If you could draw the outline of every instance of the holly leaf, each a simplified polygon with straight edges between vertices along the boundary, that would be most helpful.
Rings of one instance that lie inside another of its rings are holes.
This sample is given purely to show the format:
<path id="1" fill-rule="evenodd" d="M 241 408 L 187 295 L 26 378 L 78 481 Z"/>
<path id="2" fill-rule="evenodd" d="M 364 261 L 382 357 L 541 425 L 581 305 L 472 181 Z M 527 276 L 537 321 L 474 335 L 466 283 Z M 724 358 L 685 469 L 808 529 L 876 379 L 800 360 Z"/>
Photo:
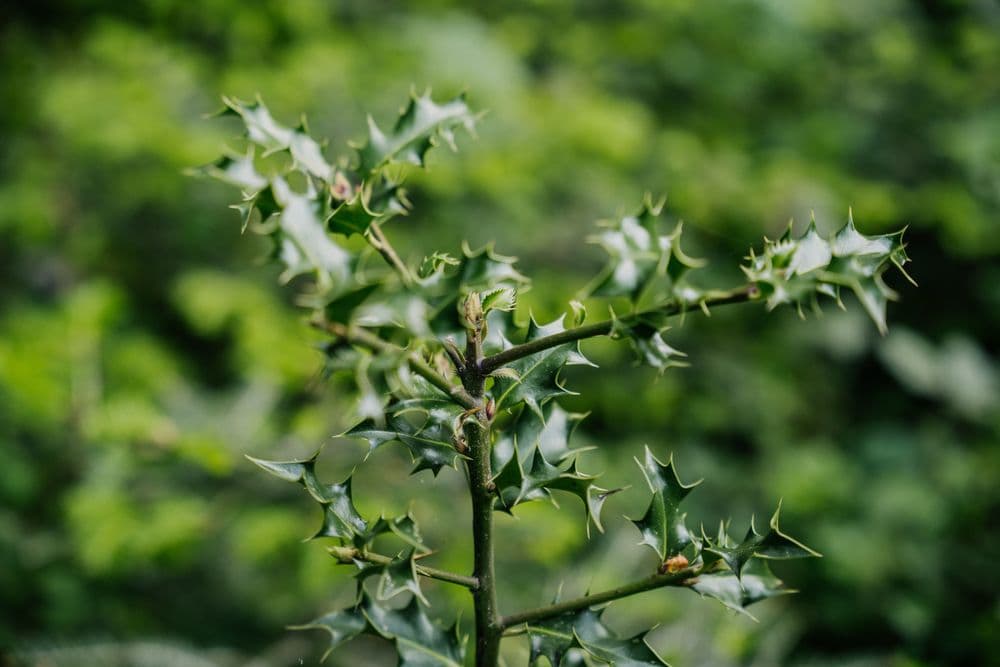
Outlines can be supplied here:
<path id="1" fill-rule="evenodd" d="M 749 279 L 759 287 L 769 310 L 783 304 L 792 304 L 803 315 L 802 305 L 809 301 L 818 308 L 818 295 L 832 297 L 842 307 L 841 294 L 843 288 L 852 291 L 881 333 L 887 332 L 886 311 L 888 301 L 898 299 L 897 294 L 882 280 L 886 271 L 893 265 L 912 283 L 903 266 L 909 261 L 902 238 L 905 230 L 886 235 L 866 236 L 856 230 L 851 211 L 847 223 L 830 239 L 821 238 L 813 219 L 803 236 L 793 238 L 791 223 L 783 236 L 776 241 L 766 239 L 762 252 L 758 254 L 751 250 L 748 265 L 741 267 Z"/>
<path id="2" fill-rule="evenodd" d="M 463 94 L 443 104 L 435 103 L 428 92 L 420 96 L 412 95 L 407 105 L 401 112 L 391 132 L 383 132 L 369 115 L 368 122 L 368 137 L 364 144 L 357 147 L 359 168 L 360 173 L 369 173 L 391 162 L 400 162 L 423 166 L 426 152 L 441 140 L 455 151 L 454 130 L 462 126 L 471 134 L 474 130 L 476 118 L 467 105 Z"/>
<path id="3" fill-rule="evenodd" d="M 770 521 L 768 529 L 764 534 L 757 533 L 753 517 L 751 517 L 751 525 L 743 541 L 734 545 L 724 530 L 720 528 L 720 537 L 714 542 L 706 539 L 705 551 L 718 556 L 722 559 L 737 578 L 741 577 L 745 568 L 753 557 L 769 559 L 789 559 L 809 557 L 821 557 L 819 553 L 781 532 L 779 526 L 780 502 Z"/>
<path id="4" fill-rule="evenodd" d="M 465 651 L 465 639 L 460 635 L 457 623 L 448 629 L 440 627 L 427 616 L 415 597 L 402 609 L 392 609 L 382 606 L 369 595 L 362 598 L 361 608 L 372 629 L 381 636 L 394 641 L 399 658 L 398 667 L 463 667 Z"/>
<path id="5" fill-rule="evenodd" d="M 701 480 L 687 485 L 681 483 L 677 475 L 672 456 L 665 465 L 656 458 L 647 446 L 643 462 L 636 460 L 653 494 L 648 507 L 642 518 L 631 520 L 639 530 L 642 537 L 640 544 L 649 546 L 654 549 L 662 562 L 679 553 L 693 541 L 685 524 L 685 514 L 680 513 L 679 506 L 682 501 Z"/>
<path id="6" fill-rule="evenodd" d="M 728 608 L 756 619 L 746 608 L 753 603 L 769 598 L 797 592 L 783 586 L 783 582 L 772 573 L 766 560 L 752 559 L 746 565 L 741 576 L 737 576 L 732 570 L 725 570 L 703 574 L 696 577 L 688 587 L 702 596 L 716 600 Z"/>
<path id="7" fill-rule="evenodd" d="M 493 479 L 497 496 L 496 509 L 510 513 L 517 504 L 540 499 L 552 499 L 551 491 L 564 491 L 575 495 L 582 501 L 587 512 L 589 529 L 591 521 L 599 531 L 603 531 L 600 519 L 600 512 L 607 497 L 621 489 L 611 490 L 603 489 L 595 485 L 596 476 L 584 474 L 579 471 L 575 459 L 562 465 L 554 465 L 548 462 L 537 445 L 528 461 L 523 464 L 518 456 L 512 456 Z"/>
<path id="8" fill-rule="evenodd" d="M 312 498 L 322 506 L 324 514 L 322 527 L 312 538 L 325 537 L 334 537 L 342 539 L 350 539 L 358 535 L 364 535 L 368 529 L 367 523 L 358 513 L 353 503 L 351 487 L 351 477 L 338 484 L 325 484 L 320 482 L 315 474 L 315 465 L 318 454 L 309 459 L 297 461 L 270 461 L 247 456 L 249 460 L 268 472 L 286 481 L 298 483 L 304 487 Z"/>
<path id="9" fill-rule="evenodd" d="M 323 155 L 321 147 L 308 133 L 304 123 L 293 129 L 278 123 L 260 99 L 250 104 L 232 97 L 223 97 L 226 108 L 220 115 L 237 115 L 243 120 L 249 141 L 261 147 L 267 154 L 287 149 L 293 158 L 293 168 L 297 168 L 326 181 L 331 180 L 332 168 Z"/>
<path id="10" fill-rule="evenodd" d="M 530 640 L 530 665 L 537 665 L 541 657 L 547 658 L 552 666 L 559 666 L 570 651 L 575 648 L 581 649 L 598 661 L 619 667 L 660 666 L 668 664 L 654 652 L 645 640 L 646 632 L 624 639 L 605 625 L 601 619 L 602 612 L 590 608 L 584 610 L 563 614 L 550 619 L 529 624 L 526 629 Z"/>
<path id="11" fill-rule="evenodd" d="M 377 576 L 376 591 L 376 598 L 380 601 L 387 601 L 403 593 L 410 593 L 425 605 L 430 605 L 420 589 L 420 578 L 417 572 L 414 555 L 416 551 L 412 549 L 406 553 L 398 555 L 386 564 L 377 563 L 357 562 L 360 570 L 356 576 L 360 584 L 370 577 Z"/>
<path id="12" fill-rule="evenodd" d="M 369 628 L 368 621 L 359 607 L 346 609 L 333 611 L 305 624 L 288 627 L 292 630 L 309 630 L 316 629 L 326 631 L 330 636 L 330 645 L 320 659 L 324 662 L 331 653 L 345 643 L 363 633 Z"/>
<path id="13" fill-rule="evenodd" d="M 445 397 L 425 397 L 398 401 L 387 406 L 384 425 L 379 425 L 374 419 L 367 419 L 341 435 L 364 438 L 369 444 L 369 453 L 386 443 L 398 441 L 407 447 L 415 464 L 412 474 L 425 470 L 431 470 L 435 477 L 443 466 L 455 467 L 460 456 L 456 449 L 457 425 L 462 412 L 461 408 Z"/>
<path id="14" fill-rule="evenodd" d="M 668 327 L 658 321 L 652 316 L 638 316 L 622 320 L 611 310 L 612 328 L 610 335 L 612 339 L 626 339 L 635 355 L 637 363 L 645 363 L 653 367 L 661 376 L 669 367 L 683 367 L 689 365 L 681 359 L 687 355 L 672 347 L 663 339 L 662 334 Z"/>
<path id="15" fill-rule="evenodd" d="M 528 461 L 537 447 L 547 460 L 557 463 L 592 448 L 571 448 L 569 442 L 573 432 L 586 415 L 566 412 L 554 400 L 542 405 L 541 415 L 529 409 L 522 409 L 514 422 L 509 428 L 501 430 L 492 448 L 493 468 L 499 470 L 507 463 L 516 450 L 522 463 Z"/>
<path id="16" fill-rule="evenodd" d="M 687 270 L 704 266 L 704 261 L 689 257 L 680 248 L 682 225 L 678 224 L 670 235 L 660 235 L 658 227 L 658 220 L 664 201 L 654 203 L 648 195 L 639 210 L 612 223 L 605 224 L 606 230 L 591 237 L 590 241 L 599 245 L 608 252 L 610 259 L 604 270 L 590 286 L 589 293 L 594 296 L 627 296 L 634 302 L 638 301 L 647 288 L 658 276 L 669 276 L 674 285 L 679 285 Z"/>
<path id="17" fill-rule="evenodd" d="M 410 545 L 416 550 L 426 554 L 431 551 L 424 543 L 415 518 L 409 513 L 388 519 L 382 516 L 372 526 L 369 534 L 373 537 L 384 534 L 390 533 Z"/>
<path id="18" fill-rule="evenodd" d="M 513 362 L 508 367 L 514 371 L 515 377 L 497 376 L 493 390 L 497 410 L 512 407 L 522 402 L 531 410 L 544 419 L 541 405 L 555 397 L 573 393 L 565 388 L 559 374 L 564 366 L 585 365 L 595 366 L 579 351 L 579 342 L 574 342 L 552 347 Z M 564 331 L 564 315 L 545 325 L 539 325 L 532 317 L 525 340 L 527 342 Z"/>
<path id="19" fill-rule="evenodd" d="M 238 187 L 247 192 L 257 192 L 268 184 L 267 178 L 259 174 L 254 164 L 254 151 L 251 147 L 245 155 L 225 155 L 213 162 L 203 166 L 192 169 L 189 173 L 195 175 L 212 177 Z"/>

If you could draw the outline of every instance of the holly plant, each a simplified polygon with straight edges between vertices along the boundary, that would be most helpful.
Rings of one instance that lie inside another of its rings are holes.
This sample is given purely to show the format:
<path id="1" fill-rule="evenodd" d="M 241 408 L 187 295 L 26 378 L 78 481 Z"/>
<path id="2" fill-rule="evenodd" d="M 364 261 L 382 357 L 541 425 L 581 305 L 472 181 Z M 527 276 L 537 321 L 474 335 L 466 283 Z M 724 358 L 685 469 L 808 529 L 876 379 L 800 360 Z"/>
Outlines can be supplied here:
<path id="1" fill-rule="evenodd" d="M 244 229 L 270 238 L 283 282 L 294 281 L 313 326 L 323 333 L 327 372 L 352 377 L 357 387 L 359 422 L 342 435 L 365 442 L 371 450 L 390 445 L 405 447 L 414 461 L 413 474 L 456 468 L 466 476 L 472 512 L 473 572 L 457 573 L 433 568 L 424 561 L 434 548 L 424 543 L 414 516 L 361 516 L 353 502 L 352 478 L 331 481 L 318 478 L 315 458 L 293 461 L 250 460 L 279 479 L 300 485 L 322 510 L 323 522 L 313 538 L 333 540 L 329 550 L 335 561 L 355 570 L 358 582 L 355 601 L 300 627 L 327 631 L 332 652 L 362 633 L 392 641 L 402 666 L 458 665 L 496 666 L 503 640 L 528 641 L 531 665 L 666 665 L 640 634 L 622 637 L 602 621 L 603 608 L 613 600 L 664 587 L 687 589 L 744 614 L 753 603 L 788 592 L 770 570 L 770 561 L 820 555 L 782 531 L 777 510 L 765 527 L 754 524 L 741 540 L 729 534 L 726 522 L 710 534 L 686 525 L 684 501 L 698 484 L 681 480 L 669 451 L 647 449 L 635 459 L 648 487 L 648 508 L 633 520 L 641 544 L 655 551 L 659 565 L 636 582 L 527 610 L 500 613 L 494 569 L 494 512 L 514 513 L 521 504 L 552 499 L 554 490 L 578 496 L 585 510 L 587 531 L 601 531 L 601 510 L 616 490 L 602 487 L 597 476 L 581 472 L 582 450 L 569 445 L 570 433 L 582 417 L 565 411 L 558 400 L 567 393 L 562 369 L 574 365 L 594 366 L 578 347 L 582 340 L 605 336 L 627 343 L 640 361 L 660 371 L 683 364 L 684 356 L 663 337 L 672 316 L 729 304 L 761 302 L 770 310 L 786 304 L 800 310 L 853 294 L 881 331 L 885 329 L 886 303 L 896 296 L 883 280 L 885 272 L 908 262 L 901 233 L 866 237 L 851 219 L 829 239 L 812 224 L 798 237 L 791 231 L 750 251 L 742 268 L 746 281 L 725 289 L 703 289 L 689 278 L 705 264 L 681 250 L 682 226 L 666 232 L 660 224 L 661 203 L 648 198 L 635 212 L 602 226 L 592 240 L 608 253 L 606 266 L 581 292 L 589 302 L 607 298 L 608 318 L 586 324 L 584 305 L 575 301 L 554 321 L 520 320 L 515 314 L 518 295 L 531 284 L 511 259 L 490 247 L 443 249 L 415 264 L 403 260 L 383 229 L 411 209 L 402 182 L 439 143 L 455 148 L 457 135 L 471 133 L 479 118 L 462 96 L 442 103 L 413 94 L 391 128 L 368 120 L 367 138 L 333 161 L 303 123 L 291 128 L 276 121 L 263 103 L 226 99 L 223 114 L 240 118 L 245 126 L 245 146 L 198 170 L 238 187 L 243 196 L 236 206 Z M 427 578 L 469 590 L 475 606 L 470 641 L 463 623 L 433 620 L 422 588 Z M 380 554 L 373 542 L 384 535 L 399 548 Z"/>

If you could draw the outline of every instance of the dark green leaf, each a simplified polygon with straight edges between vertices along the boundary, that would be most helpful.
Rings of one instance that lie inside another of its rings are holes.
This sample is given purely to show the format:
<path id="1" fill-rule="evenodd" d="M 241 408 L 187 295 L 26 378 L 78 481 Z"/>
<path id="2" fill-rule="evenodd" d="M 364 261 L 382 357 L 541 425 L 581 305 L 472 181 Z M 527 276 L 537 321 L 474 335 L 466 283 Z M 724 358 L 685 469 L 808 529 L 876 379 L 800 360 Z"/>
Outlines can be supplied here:
<path id="1" fill-rule="evenodd" d="M 780 503 L 769 523 L 768 531 L 762 535 L 757 532 L 752 517 L 750 527 L 744 540 L 739 545 L 734 545 L 724 530 L 720 530 L 720 536 L 716 541 L 706 540 L 705 551 L 720 557 L 737 577 L 742 576 L 744 569 L 753 557 L 772 559 L 788 559 L 820 556 L 820 554 L 781 532 L 779 526 Z"/>
<path id="2" fill-rule="evenodd" d="M 737 577 L 731 569 L 699 575 L 689 587 L 704 597 L 715 599 L 729 608 L 754 618 L 745 608 L 748 606 L 763 599 L 796 592 L 793 590 L 784 588 L 781 581 L 774 576 L 766 562 L 759 559 L 752 559 L 745 567 L 741 577 Z"/>
<path id="3" fill-rule="evenodd" d="M 620 667 L 659 666 L 668 665 L 645 642 L 645 632 L 630 638 L 622 638 L 602 622 L 600 612 L 592 608 L 565 614 L 543 621 L 530 624 L 526 628 L 531 642 L 530 664 L 536 665 L 541 657 L 547 658 L 552 666 L 559 666 L 571 648 L 580 648 L 598 661 Z"/>
<path id="4" fill-rule="evenodd" d="M 499 470 L 508 462 L 516 450 L 523 464 L 528 461 L 537 447 L 547 460 L 559 463 L 567 458 L 591 448 L 570 448 L 569 440 L 576 427 L 587 415 L 566 412 L 553 400 L 542 406 L 541 415 L 529 409 L 522 409 L 513 424 L 509 427 L 500 431 L 492 449 L 494 469 Z"/>
<path id="5" fill-rule="evenodd" d="M 566 343 L 523 358 L 511 363 L 509 367 L 516 373 L 517 378 L 497 377 L 493 391 L 497 409 L 511 408 L 522 402 L 530 409 L 543 418 L 542 405 L 549 400 L 558 396 L 573 393 L 564 388 L 560 375 L 562 367 L 574 365 L 593 365 L 579 350 L 579 343 Z M 563 323 L 565 315 L 546 325 L 540 325 L 532 319 L 530 323 L 525 342 L 565 331 Z"/>
<path id="6" fill-rule="evenodd" d="M 686 354 L 668 345 L 662 336 L 663 331 L 668 328 L 655 322 L 652 317 L 635 317 L 624 320 L 618 318 L 612 310 L 613 327 L 610 336 L 614 339 L 626 339 L 635 354 L 638 363 L 645 363 L 655 368 L 660 375 L 669 367 L 687 366 L 687 363 L 681 360 Z"/>
<path id="7" fill-rule="evenodd" d="M 678 509 L 681 502 L 700 481 L 685 485 L 678 479 L 672 456 L 665 465 L 658 460 L 646 446 L 644 462 L 636 461 L 642 471 L 653 494 L 647 510 L 642 518 L 633 521 L 641 533 L 642 539 L 640 543 L 652 547 L 663 561 L 679 553 L 692 542 L 691 537 L 684 523 L 685 517 Z"/>
<path id="8" fill-rule="evenodd" d="M 362 601 L 362 609 L 372 628 L 383 637 L 394 640 L 399 658 L 398 667 L 462 667 L 464 660 L 464 638 L 460 636 L 457 625 L 449 629 L 441 628 L 428 617 L 414 597 L 403 609 L 391 609 L 383 606 L 368 595 Z"/>
<path id="9" fill-rule="evenodd" d="M 337 648 L 351 639 L 365 632 L 368 627 L 368 621 L 358 607 L 330 612 L 306 624 L 289 627 L 293 630 L 304 630 L 317 629 L 327 631 L 330 635 L 330 645 L 320 660 L 324 661 Z"/>
<path id="10" fill-rule="evenodd" d="M 379 563 L 357 562 L 361 570 L 356 576 L 362 582 L 372 576 L 377 576 L 376 597 L 379 601 L 387 601 L 402 593 L 410 593 L 425 605 L 429 605 L 420 588 L 420 578 L 417 574 L 413 548 L 405 554 L 401 554 L 388 563 L 383 564 Z"/>
<path id="11" fill-rule="evenodd" d="M 386 410 L 385 424 L 381 426 L 371 419 L 365 420 L 342 435 L 360 437 L 367 440 L 371 451 L 388 442 L 399 441 L 408 448 L 415 463 L 414 473 L 427 469 L 436 475 L 443 466 L 455 466 L 459 457 L 456 447 L 456 427 L 463 410 L 449 399 L 434 397 L 402 400 L 390 405 Z"/>
<path id="12" fill-rule="evenodd" d="M 315 475 L 316 457 L 301 461 L 269 461 L 247 456 L 247 458 L 260 467 L 283 480 L 300 483 L 323 508 L 324 515 L 323 524 L 315 537 L 334 537 L 346 539 L 367 533 L 367 524 L 358 513 L 353 503 L 351 489 L 351 477 L 338 484 L 322 484 Z"/>

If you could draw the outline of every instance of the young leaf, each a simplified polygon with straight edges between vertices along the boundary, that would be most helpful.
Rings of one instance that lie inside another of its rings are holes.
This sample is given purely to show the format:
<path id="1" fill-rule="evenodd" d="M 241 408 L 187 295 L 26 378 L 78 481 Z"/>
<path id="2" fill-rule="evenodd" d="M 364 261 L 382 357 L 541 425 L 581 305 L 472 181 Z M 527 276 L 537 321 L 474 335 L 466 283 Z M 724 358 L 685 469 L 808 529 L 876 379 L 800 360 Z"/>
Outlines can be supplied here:
<path id="1" fill-rule="evenodd" d="M 425 605 L 430 605 L 420 589 L 420 578 L 417 573 L 413 548 L 405 554 L 401 554 L 386 564 L 367 563 L 359 562 L 360 571 L 356 576 L 360 583 L 372 576 L 377 576 L 376 597 L 378 601 L 387 601 L 402 593 L 410 593 L 417 599 Z"/>
<path id="2" fill-rule="evenodd" d="M 648 195 L 637 213 L 622 218 L 598 235 L 591 237 L 591 241 L 602 246 L 611 255 L 608 265 L 590 288 L 589 292 L 594 296 L 627 296 L 634 302 L 638 301 L 642 294 L 657 276 L 670 276 L 673 288 L 679 286 L 687 270 L 704 266 L 704 261 L 689 257 L 680 248 L 682 225 L 678 224 L 670 235 L 660 235 L 657 222 L 664 200 L 654 203 Z"/>
<path id="3" fill-rule="evenodd" d="M 656 323 L 652 317 L 637 317 L 624 321 L 618 318 L 612 309 L 612 330 L 610 335 L 612 339 L 626 339 L 636 356 L 637 363 L 645 363 L 653 367 L 661 376 L 669 367 L 681 367 L 689 365 L 681 360 L 686 354 L 668 345 L 662 336 L 662 332 L 668 327 Z"/>

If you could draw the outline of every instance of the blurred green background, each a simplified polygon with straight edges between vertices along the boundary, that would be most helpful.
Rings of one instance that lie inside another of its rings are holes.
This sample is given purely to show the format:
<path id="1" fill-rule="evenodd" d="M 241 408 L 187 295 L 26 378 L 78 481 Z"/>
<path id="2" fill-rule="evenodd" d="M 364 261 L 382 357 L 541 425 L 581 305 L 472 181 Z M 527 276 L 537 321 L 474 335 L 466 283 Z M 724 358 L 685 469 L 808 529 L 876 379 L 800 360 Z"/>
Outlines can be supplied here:
<path id="1" fill-rule="evenodd" d="M 608 470 L 605 486 L 634 485 L 607 503 L 607 534 L 586 540 L 577 501 L 566 500 L 562 513 L 536 503 L 499 520 L 501 604 L 508 611 L 545 601 L 563 580 L 568 595 L 632 579 L 652 566 L 623 515 L 640 513 L 646 493 L 631 458 L 647 442 L 662 456 L 673 450 L 683 477 L 707 479 L 690 500 L 693 525 L 732 516 L 736 533 L 784 498 L 783 526 L 827 556 L 777 570 L 800 594 L 761 604 L 759 625 L 683 591 L 664 589 L 616 604 L 608 618 L 623 632 L 657 619 L 651 643 L 676 665 L 1000 665 L 1000 361 L 1000 5 L 990 0 L 719 0 L 419 2 L 35 0 L 6 6 L 0 30 L 0 650 L 16 665 L 314 665 L 325 638 L 282 629 L 347 601 L 353 586 L 318 543 L 300 544 L 320 521 L 306 497 L 253 469 L 242 454 L 281 458 L 307 454 L 326 442 L 325 474 L 343 476 L 362 460 L 363 445 L 329 437 L 350 424 L 355 406 L 345 387 L 320 382 L 314 340 L 255 239 L 241 238 L 232 191 L 182 175 L 184 168 L 213 160 L 237 126 L 203 119 L 225 93 L 249 99 L 258 92 L 285 124 L 307 111 L 312 129 L 338 152 L 363 134 L 365 112 L 388 123 L 413 85 L 447 95 L 463 89 L 488 115 L 457 156 L 441 149 L 409 184 L 416 211 L 388 228 L 407 258 L 493 240 L 536 280 L 524 303 L 541 316 L 554 316 L 601 265 L 601 252 L 584 242 L 595 221 L 637 206 L 644 191 L 668 194 L 668 218 L 685 220 L 691 254 L 710 257 L 721 285 L 738 280 L 737 263 L 751 245 L 814 212 L 825 232 L 842 225 L 850 205 L 863 233 L 887 232 L 906 224 L 918 290 L 893 279 L 904 300 L 890 307 L 890 334 L 881 339 L 857 307 L 800 323 L 793 313 L 744 306 L 690 317 L 668 337 L 693 363 L 654 382 L 653 370 L 632 368 L 625 347 L 591 342 L 587 350 L 608 372 L 573 368 L 569 409 L 592 411 L 576 442 L 604 447 L 582 461 L 587 471 Z M 355 499 L 364 514 L 413 508 L 441 567 L 469 567 L 460 474 L 406 476 L 408 457 L 390 447 L 359 467 Z M 329 665 L 392 664 L 380 643 L 361 639 Z M 463 594 L 430 584 L 433 600 L 462 605 Z M 526 648 L 512 641 L 510 664 L 522 664 Z"/>

